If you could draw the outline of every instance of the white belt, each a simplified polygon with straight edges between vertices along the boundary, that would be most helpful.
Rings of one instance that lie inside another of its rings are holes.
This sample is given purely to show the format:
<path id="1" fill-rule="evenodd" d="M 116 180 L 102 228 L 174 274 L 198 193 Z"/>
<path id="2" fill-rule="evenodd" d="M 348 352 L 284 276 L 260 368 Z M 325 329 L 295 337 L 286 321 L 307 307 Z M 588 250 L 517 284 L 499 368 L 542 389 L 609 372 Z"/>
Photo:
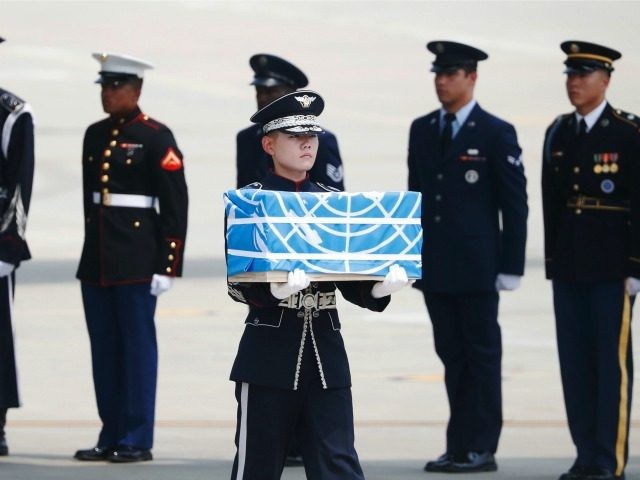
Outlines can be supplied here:
<path id="1" fill-rule="evenodd" d="M 156 197 L 141 195 L 126 194 L 108 193 L 102 194 L 99 192 L 93 192 L 93 204 L 101 204 L 105 206 L 141 208 L 153 208 L 157 199 Z"/>

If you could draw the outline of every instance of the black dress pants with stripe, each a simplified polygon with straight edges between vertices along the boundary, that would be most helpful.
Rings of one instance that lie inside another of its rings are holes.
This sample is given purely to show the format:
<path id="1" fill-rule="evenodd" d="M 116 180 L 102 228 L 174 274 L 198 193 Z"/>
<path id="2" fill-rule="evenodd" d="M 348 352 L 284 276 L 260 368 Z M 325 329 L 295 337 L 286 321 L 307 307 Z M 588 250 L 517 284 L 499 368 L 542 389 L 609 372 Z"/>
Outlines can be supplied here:
<path id="1" fill-rule="evenodd" d="M 469 452 L 496 452 L 502 425 L 501 369 L 502 348 L 500 327 L 497 320 L 499 299 L 498 292 L 464 293 L 439 293 L 424 291 L 424 297 L 432 324 L 436 351 L 445 368 L 445 381 L 450 407 L 450 417 L 447 429 L 447 453 L 457 455 Z"/>
<path id="2" fill-rule="evenodd" d="M 12 309 L 15 274 L 13 271 L 10 275 L 0 278 L 0 410 L 19 406 L 19 400 L 17 380 L 12 320 Z"/>
<path id="3" fill-rule="evenodd" d="M 576 466 L 596 466 L 607 469 L 619 477 L 623 474 L 628 454 L 629 419 L 632 395 L 633 369 L 631 338 L 631 318 L 633 299 L 626 295 L 624 281 L 576 283 L 553 280 L 553 286 L 558 348 L 565 403 L 571 436 L 577 449 Z"/>
<path id="4" fill-rule="evenodd" d="M 323 389 L 314 357 L 306 353 L 311 350 L 306 348 L 298 390 L 288 390 L 236 382 L 236 396 L 238 403 L 236 438 L 237 451 L 231 476 L 231 480 L 277 480 L 281 477 L 288 448 L 295 430 L 303 456 L 307 480 L 365 480 L 354 445 L 353 409 L 350 387 Z"/>

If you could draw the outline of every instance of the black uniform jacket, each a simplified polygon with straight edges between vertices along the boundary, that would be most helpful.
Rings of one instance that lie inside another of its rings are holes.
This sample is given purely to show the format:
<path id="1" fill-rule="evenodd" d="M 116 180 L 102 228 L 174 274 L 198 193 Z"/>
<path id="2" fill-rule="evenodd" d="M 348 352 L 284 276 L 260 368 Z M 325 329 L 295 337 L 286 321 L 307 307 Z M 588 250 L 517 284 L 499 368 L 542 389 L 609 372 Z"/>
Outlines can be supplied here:
<path id="1" fill-rule="evenodd" d="M 576 117 L 573 113 L 561 116 L 546 131 L 542 177 L 543 211 L 544 215 L 546 278 L 577 282 L 608 281 L 632 276 L 640 279 L 640 120 L 637 116 L 615 109 L 608 105 L 589 132 L 582 138 L 577 137 Z"/>
<path id="2" fill-rule="evenodd" d="M 245 320 L 246 325 L 231 372 L 230 380 L 284 389 L 296 389 L 302 362 L 301 343 L 306 340 L 304 348 L 314 348 L 314 356 L 321 374 L 322 383 L 325 388 L 349 387 L 351 383 L 348 360 L 340 330 L 340 320 L 336 309 L 312 309 L 310 326 L 305 326 L 305 309 L 278 306 L 282 301 L 270 294 L 270 283 L 228 283 L 228 293 L 236 301 L 249 304 L 249 312 Z M 334 295 L 337 287 L 345 299 L 357 305 L 377 312 L 384 311 L 390 300 L 390 296 L 374 299 L 370 293 L 374 283 L 370 281 L 349 282 L 314 282 L 301 293 L 322 296 L 321 303 Z M 295 183 L 269 172 L 261 185 L 251 185 L 251 188 L 262 188 L 271 190 L 320 192 L 330 190 L 308 180 L 300 183 Z"/>
<path id="3" fill-rule="evenodd" d="M 154 273 L 170 276 L 181 276 L 187 223 L 188 196 L 181 153 L 170 130 L 164 125 L 152 119 L 137 109 L 125 118 L 107 118 L 89 126 L 85 134 L 82 159 L 85 226 L 85 238 L 77 278 L 88 283 L 103 285 L 144 282 L 149 281 Z M 110 194 L 125 194 L 157 197 L 159 209 L 110 206 Z M 100 204 L 94 203 L 94 191 L 100 195 Z"/>
<path id="4" fill-rule="evenodd" d="M 25 239 L 25 231 L 32 190 L 32 184 L 34 172 L 34 137 L 32 116 L 26 103 L 7 91 L 0 89 L 0 260 L 18 266 L 20 262 L 31 258 L 30 252 Z"/>
<path id="5" fill-rule="evenodd" d="M 497 273 L 522 275 L 524 270 L 527 216 L 528 212 L 525 175 L 521 159 L 521 152 L 513 126 L 485 111 L 476 104 L 445 153 L 440 151 L 439 110 L 413 121 L 410 131 L 408 162 L 409 172 L 409 190 L 422 192 L 423 260 L 423 278 L 420 287 L 428 291 L 456 293 L 494 291 Z"/>
<path id="6" fill-rule="evenodd" d="M 271 158 L 263 149 L 261 144 L 262 128 L 258 125 L 253 125 L 237 133 L 236 167 L 237 175 L 237 189 L 254 182 L 261 182 L 269 171 L 273 169 L 273 163 Z M 336 137 L 330 132 L 326 131 L 319 135 L 319 146 L 315 163 L 309 174 L 311 180 L 339 190 L 344 190 L 344 178 L 343 167 Z"/>

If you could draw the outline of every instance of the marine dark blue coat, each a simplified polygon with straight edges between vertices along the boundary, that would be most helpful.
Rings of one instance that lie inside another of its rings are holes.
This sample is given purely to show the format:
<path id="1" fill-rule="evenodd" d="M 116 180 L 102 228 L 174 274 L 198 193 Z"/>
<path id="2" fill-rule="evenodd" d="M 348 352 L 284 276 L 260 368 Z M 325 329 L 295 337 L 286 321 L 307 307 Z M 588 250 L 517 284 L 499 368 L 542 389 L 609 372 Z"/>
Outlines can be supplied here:
<path id="1" fill-rule="evenodd" d="M 262 128 L 258 125 L 253 125 L 237 133 L 236 167 L 237 175 L 237 189 L 254 182 L 261 182 L 265 177 L 268 171 L 274 167 L 271 157 L 263 150 L 261 143 Z M 325 130 L 323 134 L 319 135 L 319 145 L 315 163 L 309 174 L 310 180 L 340 190 L 344 190 L 344 178 L 343 167 L 336 137 L 330 132 Z"/>
<path id="2" fill-rule="evenodd" d="M 245 320 L 245 327 L 230 377 L 233 381 L 291 390 L 297 389 L 298 376 L 302 370 L 301 343 L 306 340 L 306 348 L 313 347 L 322 383 L 324 388 L 339 388 L 352 386 L 347 356 L 340 330 L 341 326 L 337 308 L 316 310 L 309 323 L 305 327 L 304 308 L 289 308 L 281 306 L 282 302 L 271 294 L 269 283 L 228 283 L 228 293 L 236 301 L 249 305 L 249 312 Z M 373 281 L 357 281 L 353 282 L 313 282 L 303 293 L 315 295 L 320 291 L 325 298 L 335 295 L 336 287 L 347 301 L 376 312 L 384 311 L 390 300 L 390 296 L 377 299 L 371 296 Z M 296 183 L 269 172 L 259 187 L 270 190 L 320 192 L 329 190 L 309 180 Z M 305 337 L 312 335 L 313 343 Z"/>
<path id="3" fill-rule="evenodd" d="M 408 162 L 409 174 L 409 190 L 422 192 L 423 260 L 423 277 L 421 287 L 428 291 L 453 293 L 495 291 L 495 281 L 498 273 L 522 275 L 524 270 L 527 216 L 528 212 L 525 176 L 515 130 L 513 126 L 483 110 L 479 105 L 475 105 L 445 153 L 440 151 L 439 110 L 414 120 L 410 130 Z"/>

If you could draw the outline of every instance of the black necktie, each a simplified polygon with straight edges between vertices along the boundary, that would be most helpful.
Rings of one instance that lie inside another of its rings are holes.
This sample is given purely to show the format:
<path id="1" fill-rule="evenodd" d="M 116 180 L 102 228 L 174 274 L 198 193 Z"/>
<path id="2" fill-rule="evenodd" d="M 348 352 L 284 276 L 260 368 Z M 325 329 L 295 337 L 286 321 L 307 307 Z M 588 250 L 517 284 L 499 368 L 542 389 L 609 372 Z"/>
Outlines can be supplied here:
<path id="1" fill-rule="evenodd" d="M 578 138 L 581 138 L 585 136 L 587 132 L 587 126 L 586 122 L 584 118 L 582 118 L 578 124 L 577 135 Z"/>
<path id="2" fill-rule="evenodd" d="M 451 143 L 453 130 L 451 125 L 456 118 L 455 114 L 451 113 L 446 113 L 444 116 L 445 123 L 443 129 L 441 133 L 441 137 L 440 141 L 441 145 L 441 151 L 446 151 Z"/>

